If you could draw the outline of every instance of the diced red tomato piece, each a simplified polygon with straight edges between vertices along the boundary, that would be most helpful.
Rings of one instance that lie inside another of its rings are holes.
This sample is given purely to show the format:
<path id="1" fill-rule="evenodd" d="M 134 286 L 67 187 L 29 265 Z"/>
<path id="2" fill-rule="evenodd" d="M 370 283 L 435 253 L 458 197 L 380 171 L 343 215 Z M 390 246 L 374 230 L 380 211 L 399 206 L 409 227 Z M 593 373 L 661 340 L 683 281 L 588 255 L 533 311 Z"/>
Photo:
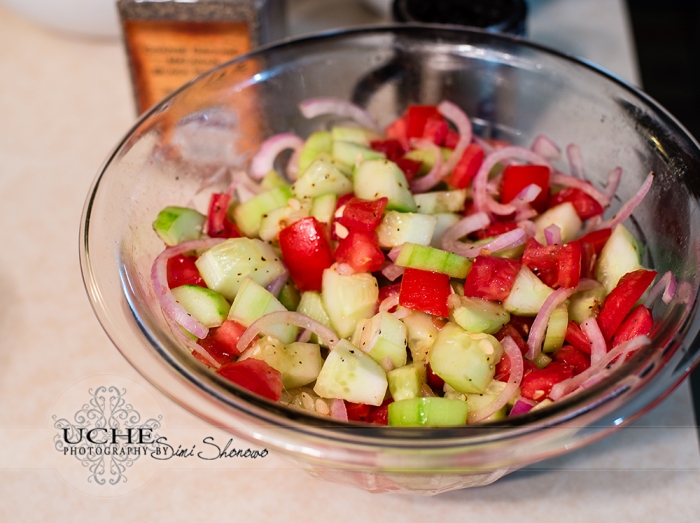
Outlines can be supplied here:
<path id="1" fill-rule="evenodd" d="M 594 216 L 601 215 L 604 211 L 603 207 L 593 198 L 581 190 L 573 187 L 566 187 L 550 197 L 547 203 L 547 207 L 550 208 L 563 203 L 568 202 L 572 203 L 580 219 L 584 221 Z"/>
<path id="2" fill-rule="evenodd" d="M 657 271 L 640 269 L 626 274 L 619 281 L 617 285 L 606 298 L 597 319 L 601 331 L 605 339 L 609 341 L 613 336 L 634 305 L 641 297 L 657 275 Z"/>
<path id="3" fill-rule="evenodd" d="M 464 295 L 468 297 L 475 297 L 493 301 L 504 301 L 509 294 L 521 265 L 517 260 L 487 256 L 477 256 L 466 278 L 464 288 Z"/>
<path id="4" fill-rule="evenodd" d="M 224 365 L 215 372 L 221 376 L 246 389 L 272 401 L 279 401 L 283 387 L 281 373 L 262 360 L 258 360 L 254 358 L 251 358 Z"/>
<path id="5" fill-rule="evenodd" d="M 455 148 L 459 141 L 460 135 L 456 131 L 449 129 L 445 138 L 443 142 L 443 145 L 448 148 L 453 149 Z"/>
<path id="6" fill-rule="evenodd" d="M 484 156 L 484 150 L 478 145 L 473 143 L 468 146 L 446 182 L 452 187 L 460 189 L 467 188 L 479 170 L 483 162 Z"/>
<path id="7" fill-rule="evenodd" d="M 245 332 L 246 327 L 232 320 L 225 320 L 220 327 L 210 329 L 206 338 L 198 340 L 198 344 L 204 348 L 219 364 L 223 365 L 232 362 L 240 353 L 237 348 L 237 344 L 241 336 Z"/>
<path id="8" fill-rule="evenodd" d="M 501 341 L 506 337 L 510 336 L 516 344 L 520 350 L 522 354 L 526 354 L 529 349 L 528 345 L 518 329 L 512 324 L 508 323 L 501 328 L 494 336 L 497 340 Z"/>
<path id="9" fill-rule="evenodd" d="M 551 390 L 554 385 L 574 376 L 573 368 L 568 364 L 560 362 L 551 362 L 547 367 L 533 371 L 523 378 L 521 386 L 521 396 L 537 401 L 541 401 L 547 398 Z"/>
<path id="10" fill-rule="evenodd" d="M 422 162 L 414 160 L 407 158 L 398 158 L 395 162 L 399 168 L 403 171 L 407 181 L 410 183 L 415 177 L 420 170 Z"/>
<path id="11" fill-rule="evenodd" d="M 300 291 L 321 291 L 322 277 L 324 270 L 332 265 L 334 261 L 329 241 L 326 236 L 326 231 L 323 225 L 313 217 L 307 217 L 283 229 L 279 235 L 279 243 L 285 263 L 294 282 Z"/>
<path id="12" fill-rule="evenodd" d="M 559 256 L 562 249 L 562 245 L 543 245 L 533 238 L 530 238 L 526 243 L 526 247 L 522 257 L 522 263 L 525 265 L 547 285 L 551 287 L 556 287 L 558 282 L 559 262 Z"/>
<path id="13" fill-rule="evenodd" d="M 366 404 L 358 403 L 354 403 L 344 400 L 349 422 L 350 421 L 368 422 L 371 406 Z"/>
<path id="14" fill-rule="evenodd" d="M 448 124 L 440 114 L 440 118 L 436 118 L 432 117 L 428 118 L 424 127 L 423 138 L 431 141 L 438 146 L 442 145 L 448 133 Z"/>
<path id="15" fill-rule="evenodd" d="M 372 272 L 380 270 L 384 264 L 385 258 L 384 253 L 378 248 L 378 240 L 376 232 L 370 232 L 350 230 L 348 236 L 340 241 L 334 255 L 336 260 L 340 263 L 346 263 L 352 267 L 356 272 Z"/>
<path id="16" fill-rule="evenodd" d="M 403 306 L 413 310 L 417 310 L 443 317 L 449 317 L 449 310 L 447 304 L 447 298 L 451 292 L 449 275 L 411 268 L 406 268 L 402 279 L 399 297 L 399 303 Z"/>
<path id="17" fill-rule="evenodd" d="M 201 276 L 195 264 L 197 258 L 193 256 L 186 256 L 181 254 L 168 259 L 166 269 L 168 286 L 172 289 L 186 284 L 207 287 Z"/>
<path id="18" fill-rule="evenodd" d="M 612 345 L 614 347 L 629 340 L 641 335 L 649 335 L 653 326 L 653 320 L 650 309 L 640 304 L 628 315 L 618 328 L 615 333 L 613 338 Z"/>
<path id="19" fill-rule="evenodd" d="M 504 168 L 501 186 L 500 197 L 502 203 L 509 203 L 524 189 L 529 185 L 534 184 L 540 187 L 541 191 L 531 204 L 531 206 L 540 213 L 546 209 L 549 192 L 550 169 L 548 167 L 539 165 L 511 165 Z"/>
<path id="20" fill-rule="evenodd" d="M 582 260 L 581 247 L 580 243 L 575 240 L 564 245 L 559 253 L 558 262 L 558 287 L 571 288 L 578 286 L 581 274 L 581 268 Z"/>
<path id="21" fill-rule="evenodd" d="M 407 134 L 407 116 L 405 115 L 396 120 L 385 129 L 385 134 L 387 138 L 397 140 L 405 150 L 409 150 L 410 148 L 409 138 Z"/>
<path id="22" fill-rule="evenodd" d="M 482 240 L 488 238 L 495 237 L 515 229 L 518 225 L 514 222 L 493 222 L 485 228 L 475 232 L 474 235 L 478 240 Z"/>
<path id="23" fill-rule="evenodd" d="M 528 337 L 533 323 L 535 318 L 533 317 L 518 316 L 511 313 L 509 324 L 513 326 L 520 333 L 523 338 L 527 338 Z"/>
<path id="24" fill-rule="evenodd" d="M 419 138 L 423 137 L 426 124 L 429 119 L 437 120 L 444 119 L 438 111 L 436 106 L 432 105 L 410 105 L 406 113 L 407 123 L 407 138 Z"/>
<path id="25" fill-rule="evenodd" d="M 385 154 L 387 159 L 394 162 L 405 154 L 406 151 L 400 141 L 395 139 L 389 139 L 387 140 L 371 140 L 370 145 L 371 149 Z"/>
<path id="26" fill-rule="evenodd" d="M 342 216 L 335 219 L 340 223 L 349 229 L 371 232 L 375 230 L 381 222 L 384 211 L 388 202 L 388 198 L 384 197 L 374 200 L 365 200 L 355 197 L 347 201 L 344 208 Z"/>
<path id="27" fill-rule="evenodd" d="M 569 321 L 565 335 L 565 341 L 587 354 L 591 355 L 591 344 L 587 337 L 580 328 L 574 321 Z"/>
<path id="28" fill-rule="evenodd" d="M 379 305 L 386 299 L 393 296 L 399 295 L 401 286 L 400 282 L 393 284 L 384 286 L 379 289 L 378 301 L 377 306 L 375 313 L 379 313 Z M 392 312 L 397 309 L 394 307 L 387 312 Z"/>
<path id="29" fill-rule="evenodd" d="M 428 385 L 435 391 L 442 391 L 445 383 L 443 379 L 433 372 L 429 362 L 426 367 L 426 380 Z"/>
<path id="30" fill-rule="evenodd" d="M 588 243 L 592 245 L 596 254 L 599 255 L 605 245 L 610 237 L 613 230 L 609 228 L 605 228 L 587 234 L 577 240 L 583 244 Z"/>
<path id="31" fill-rule="evenodd" d="M 500 381 L 507 382 L 510 378 L 511 363 L 508 355 L 504 354 L 499 362 L 495 367 L 494 379 Z M 527 359 L 523 359 L 524 370 L 523 371 L 523 377 L 535 370 L 537 370 L 537 366 Z"/>
<path id="32" fill-rule="evenodd" d="M 586 278 L 594 278 L 597 256 L 594 246 L 590 243 L 578 240 L 581 247 L 581 277 Z"/>
<path id="33" fill-rule="evenodd" d="M 394 401 L 392 398 L 390 398 L 385 400 L 380 406 L 370 406 L 369 421 L 370 423 L 378 425 L 388 425 L 388 405 Z"/>
<path id="34" fill-rule="evenodd" d="M 343 206 L 344 205 L 349 201 L 355 197 L 354 193 L 348 193 L 350 194 L 346 194 L 339 197 L 336 204 L 336 210 Z"/>
<path id="35" fill-rule="evenodd" d="M 568 365 L 573 369 L 574 375 L 578 375 L 590 367 L 590 355 L 579 349 L 571 345 L 566 345 L 552 354 L 553 361 L 564 363 Z"/>
<path id="36" fill-rule="evenodd" d="M 238 228 L 229 218 L 227 212 L 231 199 L 230 195 L 223 193 L 215 193 L 211 195 L 207 216 L 206 231 L 210 237 L 229 238 L 233 238 L 242 237 Z"/>

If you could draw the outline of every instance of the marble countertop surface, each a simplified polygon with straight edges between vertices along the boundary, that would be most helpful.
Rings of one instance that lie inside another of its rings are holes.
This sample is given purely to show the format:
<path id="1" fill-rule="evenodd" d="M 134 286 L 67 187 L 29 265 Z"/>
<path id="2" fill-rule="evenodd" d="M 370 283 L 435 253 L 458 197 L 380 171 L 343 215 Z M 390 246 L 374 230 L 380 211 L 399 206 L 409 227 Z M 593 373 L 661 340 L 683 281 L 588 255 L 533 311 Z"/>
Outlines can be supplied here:
<path id="1" fill-rule="evenodd" d="M 84 200 L 101 164 L 135 119 L 124 51 L 120 42 L 77 39 L 48 31 L 0 6 L 0 237 L 6 247 L 0 251 L 0 415 L 0 522 L 140 521 L 157 522 L 228 521 L 432 521 L 607 522 L 696 521 L 700 510 L 700 457 L 689 389 L 684 383 L 658 407 L 635 424 L 591 446 L 514 473 L 488 487 L 451 492 L 434 497 L 378 495 L 315 480 L 273 452 L 263 460 L 178 460 L 145 465 L 137 459 L 122 475 L 129 480 L 113 487 L 88 482 L 91 462 L 83 464 L 55 449 L 56 423 L 78 411 L 98 384 L 115 384 L 127 391 L 126 399 L 145 415 L 160 416 L 161 428 L 179 442 L 201 441 L 208 436 L 225 443 L 229 436 L 179 407 L 148 384 L 116 350 L 95 319 L 83 287 L 78 260 L 78 232 Z M 531 2 L 530 37 L 541 43 L 590 59 L 636 84 L 639 79 L 623 0 L 539 0 Z M 292 0 L 290 8 L 291 34 L 298 34 L 345 25 L 381 22 L 382 18 L 350 0 Z M 235 439 L 233 445 L 244 449 L 251 445 Z"/>

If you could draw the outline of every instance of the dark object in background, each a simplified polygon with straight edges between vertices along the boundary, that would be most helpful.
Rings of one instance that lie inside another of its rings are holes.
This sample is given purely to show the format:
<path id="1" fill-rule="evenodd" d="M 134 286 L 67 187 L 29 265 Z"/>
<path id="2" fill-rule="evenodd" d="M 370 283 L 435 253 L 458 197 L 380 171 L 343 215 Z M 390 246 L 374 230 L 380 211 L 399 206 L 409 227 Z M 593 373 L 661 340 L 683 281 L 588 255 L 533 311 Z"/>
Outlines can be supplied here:
<path id="1" fill-rule="evenodd" d="M 525 22 L 527 14 L 527 7 L 524 0 L 395 0 L 392 7 L 393 19 L 398 22 L 417 22 L 461 25 L 487 29 L 489 31 L 509 33 L 524 36 L 526 31 Z"/>

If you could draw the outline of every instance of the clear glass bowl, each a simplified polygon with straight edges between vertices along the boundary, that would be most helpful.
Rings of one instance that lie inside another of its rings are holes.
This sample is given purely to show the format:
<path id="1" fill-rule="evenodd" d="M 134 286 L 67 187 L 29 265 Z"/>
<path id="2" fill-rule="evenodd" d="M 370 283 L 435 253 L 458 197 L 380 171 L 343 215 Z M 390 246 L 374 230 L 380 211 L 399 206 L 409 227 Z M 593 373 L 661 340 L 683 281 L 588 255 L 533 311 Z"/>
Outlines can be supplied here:
<path id="1" fill-rule="evenodd" d="M 518 468 L 586 445 L 643 415 L 680 383 L 698 360 L 696 299 L 700 258 L 699 145 L 666 110 L 629 84 L 584 62 L 514 37 L 441 26 L 398 26 L 352 30 L 300 39 L 264 48 L 209 72 L 177 91 L 143 116 L 116 149 L 98 175 L 86 204 L 81 234 L 81 261 L 86 287 L 97 316 L 119 350 L 151 382 L 178 403 L 213 424 L 267 448 L 283 452 L 315 476 L 377 492 L 434 493 L 489 483 Z M 527 415 L 486 425 L 444 429 L 402 429 L 342 424 L 293 411 L 253 395 L 224 380 L 197 362 L 165 321 L 150 286 L 150 265 L 163 247 L 150 226 L 160 209 L 168 205 L 205 205 L 209 192 L 226 188 L 230 172 L 244 166 L 256 144 L 273 133 L 293 131 L 303 137 L 333 118 L 304 119 L 296 107 L 301 100 L 326 96 L 342 97 L 364 106 L 385 126 L 411 103 L 435 104 L 446 98 L 462 106 L 474 120 L 478 134 L 527 146 L 542 132 L 561 144 L 578 143 L 583 149 L 587 177 L 602 189 L 609 169 L 619 165 L 625 169 L 613 210 L 634 193 L 651 169 L 657 174 L 651 191 L 628 223 L 646 244 L 645 264 L 661 272 L 672 270 L 682 284 L 669 306 L 658 300 L 653 311 L 656 322 L 651 346 L 644 348 L 614 374 L 582 394 Z"/>

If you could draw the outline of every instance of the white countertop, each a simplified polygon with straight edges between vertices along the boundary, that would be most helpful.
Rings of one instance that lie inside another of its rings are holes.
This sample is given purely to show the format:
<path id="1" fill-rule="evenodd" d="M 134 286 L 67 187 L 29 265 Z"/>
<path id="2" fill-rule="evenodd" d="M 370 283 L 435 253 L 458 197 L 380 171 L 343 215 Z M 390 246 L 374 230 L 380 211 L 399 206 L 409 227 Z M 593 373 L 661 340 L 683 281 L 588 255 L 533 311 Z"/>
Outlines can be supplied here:
<path id="1" fill-rule="evenodd" d="M 352 488 L 317 481 L 273 454 L 258 462 L 163 462 L 144 473 L 138 460 L 126 474 L 130 481 L 120 491 L 87 485 L 85 469 L 73 467 L 53 448 L 54 416 L 70 416 L 85 401 L 89 383 L 125 383 L 134 406 L 162 414 L 162 429 L 181 441 L 199 441 L 207 434 L 226 441 L 227 436 L 191 415 L 152 388 L 119 354 L 96 321 L 83 288 L 78 261 L 78 230 L 83 203 L 100 164 L 135 119 L 124 53 L 120 43 L 73 39 L 41 29 L 0 6 L 0 182 L 3 249 L 0 253 L 0 392 L 0 521 L 133 521 L 164 522 L 217 520 L 246 521 L 434 521 L 638 521 L 695 521 L 700 513 L 700 456 L 688 385 L 684 384 L 659 407 L 631 427 L 589 447 L 515 473 L 487 487 L 448 493 L 433 498 L 369 494 Z M 531 39 L 592 60 L 635 83 L 639 81 L 623 0 L 532 0 L 529 30 Z M 290 17 L 294 34 L 343 25 L 376 22 L 379 18 L 348 0 L 293 0 Z"/>

